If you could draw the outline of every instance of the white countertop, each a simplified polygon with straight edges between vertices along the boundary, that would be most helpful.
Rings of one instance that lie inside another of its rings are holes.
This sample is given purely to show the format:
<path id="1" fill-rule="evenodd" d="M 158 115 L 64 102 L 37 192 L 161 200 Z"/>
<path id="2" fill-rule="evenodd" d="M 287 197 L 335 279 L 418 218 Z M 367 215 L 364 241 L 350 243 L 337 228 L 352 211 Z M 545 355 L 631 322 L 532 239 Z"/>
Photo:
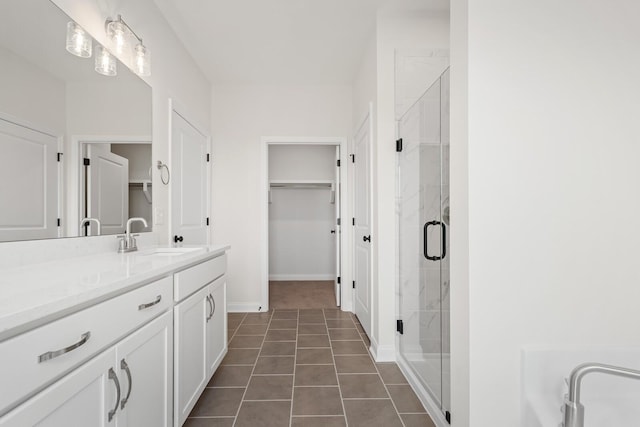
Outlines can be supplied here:
<path id="1" fill-rule="evenodd" d="M 136 252 L 121 254 L 113 252 L 64 259 L 14 268 L 0 270 L 0 342 L 22 332 L 133 289 L 191 265 L 224 253 L 230 246 L 206 246 L 192 252 L 160 255 L 152 254 L 156 247 L 142 248 Z"/>

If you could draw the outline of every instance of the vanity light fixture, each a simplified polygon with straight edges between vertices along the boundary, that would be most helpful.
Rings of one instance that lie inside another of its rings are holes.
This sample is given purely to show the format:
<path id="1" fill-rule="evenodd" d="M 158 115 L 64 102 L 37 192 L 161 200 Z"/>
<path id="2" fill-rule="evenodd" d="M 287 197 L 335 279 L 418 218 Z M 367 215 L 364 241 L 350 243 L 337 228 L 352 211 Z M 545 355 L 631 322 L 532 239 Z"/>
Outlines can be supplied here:
<path id="1" fill-rule="evenodd" d="M 113 51 L 122 59 L 130 60 L 133 67 L 134 72 L 140 76 L 150 76 L 150 52 L 148 48 L 144 46 L 143 41 L 122 18 L 119 14 L 116 20 L 107 19 L 105 23 L 106 32 Z M 132 49 L 130 41 L 132 36 L 135 38 L 135 44 Z"/>
<path id="2" fill-rule="evenodd" d="M 76 23 L 72 21 L 67 23 L 66 44 L 66 50 L 71 53 L 79 57 L 88 58 L 92 56 L 92 38 L 87 34 L 85 30 Z"/>
<path id="3" fill-rule="evenodd" d="M 102 75 L 109 76 L 117 76 L 117 62 L 113 55 L 108 51 L 105 47 L 98 45 L 96 50 L 95 65 L 95 71 Z"/>

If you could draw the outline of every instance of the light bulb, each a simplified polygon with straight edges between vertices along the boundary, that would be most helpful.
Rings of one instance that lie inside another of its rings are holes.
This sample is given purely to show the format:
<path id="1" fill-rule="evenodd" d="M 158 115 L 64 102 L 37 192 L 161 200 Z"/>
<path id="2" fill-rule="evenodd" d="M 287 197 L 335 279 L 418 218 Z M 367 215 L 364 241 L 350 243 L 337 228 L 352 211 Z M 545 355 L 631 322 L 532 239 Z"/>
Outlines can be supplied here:
<path id="1" fill-rule="evenodd" d="M 107 26 L 107 35 L 110 42 L 110 47 L 115 54 L 122 59 L 126 56 L 131 55 L 128 30 L 121 20 L 109 22 Z"/>

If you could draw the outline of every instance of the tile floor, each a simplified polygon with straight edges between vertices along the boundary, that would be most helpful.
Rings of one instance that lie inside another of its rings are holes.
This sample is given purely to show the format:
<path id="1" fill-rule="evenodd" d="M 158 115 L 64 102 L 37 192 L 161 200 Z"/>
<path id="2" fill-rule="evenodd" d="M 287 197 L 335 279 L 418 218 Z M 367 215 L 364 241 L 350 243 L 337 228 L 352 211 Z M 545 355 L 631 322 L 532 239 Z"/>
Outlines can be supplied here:
<path id="1" fill-rule="evenodd" d="M 300 309 L 276 310 L 266 313 L 230 313 L 228 318 L 229 332 L 229 351 L 185 423 L 185 427 L 266 427 L 327 426 L 435 427 L 395 363 L 374 363 L 367 350 L 368 340 L 355 316 L 337 309 Z"/>

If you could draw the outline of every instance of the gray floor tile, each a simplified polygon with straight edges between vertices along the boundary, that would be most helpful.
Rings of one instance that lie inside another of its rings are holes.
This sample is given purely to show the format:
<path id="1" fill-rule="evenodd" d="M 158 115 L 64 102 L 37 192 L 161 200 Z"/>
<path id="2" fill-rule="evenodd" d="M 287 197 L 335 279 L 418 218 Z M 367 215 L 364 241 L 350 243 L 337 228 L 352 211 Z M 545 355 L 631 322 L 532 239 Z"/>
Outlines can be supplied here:
<path id="1" fill-rule="evenodd" d="M 260 356 L 270 356 L 291 355 L 295 355 L 296 343 L 294 342 L 265 342 L 261 349 Z"/>
<path id="2" fill-rule="evenodd" d="M 377 373 L 375 366 L 368 355 L 358 356 L 341 356 L 336 355 L 335 358 L 336 369 L 339 374 L 344 373 Z"/>
<path id="3" fill-rule="evenodd" d="M 394 402 L 399 413 L 422 413 L 427 412 L 409 385 L 387 385 L 387 388 L 391 397 Z"/>
<path id="4" fill-rule="evenodd" d="M 228 418 L 188 418 L 183 427 L 232 427 L 234 423 L 235 417 Z"/>
<path id="5" fill-rule="evenodd" d="M 436 427 L 435 424 L 429 416 L 428 414 L 399 414 L 404 423 L 405 427 Z"/>
<path id="6" fill-rule="evenodd" d="M 346 425 L 345 416 L 324 416 L 320 417 L 310 416 L 293 416 L 291 427 L 345 427 Z"/>
<path id="7" fill-rule="evenodd" d="M 390 399 L 383 400 L 373 399 L 374 400 L 344 400 L 344 404 L 348 423 L 350 427 L 402 427 L 402 423 Z"/>
<path id="8" fill-rule="evenodd" d="M 266 335 L 265 341 L 296 341 L 296 330 L 269 330 Z"/>
<path id="9" fill-rule="evenodd" d="M 331 344 L 333 351 L 335 355 L 367 355 L 368 351 L 363 342 L 361 340 L 357 341 L 332 341 Z"/>
<path id="10" fill-rule="evenodd" d="M 333 385 L 338 385 L 334 365 L 297 365 L 295 372 L 295 386 L 310 386 Z"/>
<path id="11" fill-rule="evenodd" d="M 260 374 L 294 374 L 294 356 L 287 357 L 279 356 L 266 356 L 258 358 L 253 375 Z"/>
<path id="12" fill-rule="evenodd" d="M 329 342 L 328 335 L 299 335 L 297 343 L 298 348 L 305 348 L 324 347 L 328 347 L 330 346 Z"/>
<path id="13" fill-rule="evenodd" d="M 297 350 L 296 363 L 299 364 L 333 364 L 333 357 L 330 348 L 321 348 L 317 349 L 311 348 L 301 348 Z"/>
<path id="14" fill-rule="evenodd" d="M 343 415 L 342 404 L 338 387 L 295 387 L 293 403 L 293 415 Z"/>
<path id="15" fill-rule="evenodd" d="M 229 348 L 260 348 L 264 339 L 264 336 L 241 336 L 235 335 L 229 344 Z"/>
<path id="16" fill-rule="evenodd" d="M 235 417 L 241 402 L 245 389 L 243 388 L 205 388 L 205 389 L 189 416 L 192 417 L 217 416 L 231 416 Z"/>
<path id="17" fill-rule="evenodd" d="M 234 427 L 254 427 L 258 426 L 265 427 L 288 427 L 290 422 L 291 401 L 278 401 L 250 402 L 244 401 L 241 407 Z"/>
<path id="18" fill-rule="evenodd" d="M 246 387 L 253 368 L 252 366 L 237 366 L 221 365 L 217 370 L 207 386 L 210 387 Z"/>
<path id="19" fill-rule="evenodd" d="M 227 353 L 222 362 L 223 365 L 251 365 L 255 364 L 260 349 L 229 349 Z"/>
<path id="20" fill-rule="evenodd" d="M 248 324 L 246 325 L 241 325 L 237 331 L 237 335 L 264 335 L 267 330 L 267 324 L 259 325 L 254 325 Z"/>
<path id="21" fill-rule="evenodd" d="M 292 375 L 285 375 L 281 376 L 277 375 L 268 375 L 266 376 L 252 376 L 248 386 L 244 400 L 290 400 L 292 395 L 293 377 Z"/>
<path id="22" fill-rule="evenodd" d="M 403 374 L 396 364 L 392 362 L 390 363 L 377 363 L 376 365 L 381 376 L 385 384 L 407 384 L 407 381 Z"/>
<path id="23" fill-rule="evenodd" d="M 389 398 L 384 385 L 377 374 L 340 374 L 338 377 L 343 398 Z"/>

